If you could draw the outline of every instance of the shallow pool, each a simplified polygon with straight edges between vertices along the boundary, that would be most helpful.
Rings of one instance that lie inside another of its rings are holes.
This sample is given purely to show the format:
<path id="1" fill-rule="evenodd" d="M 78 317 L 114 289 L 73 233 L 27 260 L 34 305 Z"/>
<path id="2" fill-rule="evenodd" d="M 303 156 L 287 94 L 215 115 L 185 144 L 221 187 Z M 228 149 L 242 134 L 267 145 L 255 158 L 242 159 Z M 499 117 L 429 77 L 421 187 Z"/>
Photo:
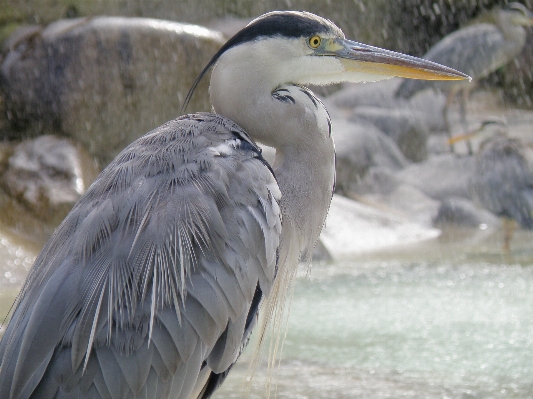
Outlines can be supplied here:
<path id="1" fill-rule="evenodd" d="M 289 327 L 284 345 L 281 365 L 277 373 L 277 398 L 533 398 L 533 253 L 531 232 L 520 232 L 515 239 L 513 253 L 509 254 L 500 251 L 499 233 L 485 234 L 477 238 L 465 231 L 446 232 L 442 239 L 385 253 L 368 255 L 356 260 L 330 264 L 314 264 L 310 273 L 303 272 L 298 278 L 290 312 Z M 249 371 L 243 363 L 230 377 L 217 398 L 237 398 Z M 256 371 L 251 397 L 260 397 L 265 370 Z"/>
<path id="2" fill-rule="evenodd" d="M 501 233 L 476 230 L 448 230 L 437 239 L 414 245 L 363 255 L 355 259 L 334 263 L 317 263 L 302 271 L 297 278 L 280 365 L 274 372 L 275 392 L 278 398 L 491 398 L 533 398 L 533 244 L 533 233 L 521 231 L 516 233 L 511 254 L 501 252 Z M 6 236 L 0 242 L 1 267 L 0 286 L 0 318 L 7 313 L 34 254 L 32 250 Z M 243 398 L 250 387 L 248 366 L 251 353 L 248 349 L 214 398 Z M 251 385 L 250 398 L 264 397 L 266 368 L 258 367 Z"/>

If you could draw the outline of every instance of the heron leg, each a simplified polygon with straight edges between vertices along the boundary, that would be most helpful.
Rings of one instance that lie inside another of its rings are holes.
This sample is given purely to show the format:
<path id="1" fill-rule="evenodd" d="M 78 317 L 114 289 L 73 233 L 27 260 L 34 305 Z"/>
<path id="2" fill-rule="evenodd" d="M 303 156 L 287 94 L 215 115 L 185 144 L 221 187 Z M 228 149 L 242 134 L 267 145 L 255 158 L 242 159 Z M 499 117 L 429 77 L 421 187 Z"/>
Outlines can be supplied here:
<path id="1" fill-rule="evenodd" d="M 469 89 L 463 88 L 461 91 L 461 95 L 459 99 L 460 111 L 460 119 L 464 133 L 468 132 L 468 124 L 466 114 L 466 107 L 467 101 L 469 97 L 470 91 Z M 468 155 L 473 155 L 473 150 L 471 140 L 467 138 L 466 143 L 467 147 Z"/>
<path id="2" fill-rule="evenodd" d="M 447 95 L 445 104 L 443 108 L 443 116 L 445 123 L 445 128 L 448 136 L 448 140 L 452 138 L 452 132 L 451 125 L 449 119 L 449 108 L 455 97 L 457 92 L 453 89 L 449 91 Z M 450 142 L 450 152 L 454 154 L 454 144 Z"/>
<path id="3" fill-rule="evenodd" d="M 506 253 L 510 251 L 510 243 L 514 233 L 515 227 L 516 229 L 516 224 L 515 220 L 510 218 L 504 217 L 503 219 L 504 241 L 503 245 L 503 249 Z"/>

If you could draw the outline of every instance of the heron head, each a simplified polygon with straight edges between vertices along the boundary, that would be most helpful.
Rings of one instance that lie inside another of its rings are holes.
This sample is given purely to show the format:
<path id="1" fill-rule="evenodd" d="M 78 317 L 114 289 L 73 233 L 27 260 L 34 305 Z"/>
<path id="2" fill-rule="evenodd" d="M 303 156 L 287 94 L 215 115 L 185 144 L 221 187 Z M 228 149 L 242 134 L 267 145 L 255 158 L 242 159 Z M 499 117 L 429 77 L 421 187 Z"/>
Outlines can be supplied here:
<path id="1" fill-rule="evenodd" d="M 448 144 L 454 144 L 462 141 L 471 139 L 475 137 L 480 137 L 484 140 L 493 137 L 497 135 L 507 135 L 508 131 L 508 127 L 507 122 L 504 118 L 494 116 L 485 119 L 474 129 L 466 133 L 459 135 L 453 137 L 448 140 Z"/>
<path id="2" fill-rule="evenodd" d="M 509 16 L 513 25 L 524 26 L 533 26 L 533 13 L 530 11 L 523 5 L 517 2 L 512 2 L 503 9 Z"/>
<path id="3" fill-rule="evenodd" d="M 330 21 L 310 13 L 290 11 L 275 11 L 263 15 L 254 20 L 230 39 L 225 44 L 215 55 L 197 79 L 191 90 L 190 95 L 203 75 L 214 65 L 225 64 L 224 74 L 245 79 L 254 85 L 267 81 L 273 88 L 286 83 L 323 85 L 344 82 L 362 82 L 375 81 L 395 77 L 434 80 L 458 80 L 471 79 L 466 74 L 430 61 L 367 45 L 346 39 L 342 31 Z"/>

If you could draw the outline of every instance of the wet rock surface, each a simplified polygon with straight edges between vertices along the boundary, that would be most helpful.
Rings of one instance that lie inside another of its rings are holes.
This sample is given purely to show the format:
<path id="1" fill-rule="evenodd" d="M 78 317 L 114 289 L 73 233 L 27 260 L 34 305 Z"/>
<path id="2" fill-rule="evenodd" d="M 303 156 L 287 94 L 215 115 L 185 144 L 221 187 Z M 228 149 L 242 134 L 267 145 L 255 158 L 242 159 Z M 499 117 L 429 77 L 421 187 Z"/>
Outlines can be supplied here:
<path id="1" fill-rule="evenodd" d="M 477 206 L 470 200 L 460 197 L 448 197 L 442 201 L 439 209 L 434 221 L 435 225 L 444 224 L 450 224 L 475 228 L 482 226 L 483 228 L 490 227 L 498 227 L 501 225 L 501 221 L 492 213 Z"/>
<path id="2" fill-rule="evenodd" d="M 416 100 L 417 106 L 409 108 L 400 100 L 395 108 L 393 98 L 387 98 L 391 91 L 378 86 L 377 101 L 372 95 L 359 97 L 355 89 L 346 88 L 326 99 L 326 103 L 332 108 L 334 134 L 336 124 L 341 126 L 340 132 L 346 130 L 346 138 L 341 134 L 340 145 L 336 146 L 338 152 L 352 154 L 357 161 L 345 162 L 349 157 L 343 156 L 337 164 L 340 193 L 383 211 L 402 216 L 413 222 L 426 226 L 443 226 L 448 224 L 458 226 L 486 228 L 499 228 L 501 224 L 499 219 L 472 201 L 471 185 L 475 159 L 475 155 L 470 155 L 465 144 L 455 145 L 455 153 L 451 153 L 447 143 L 448 135 L 437 122 L 428 129 L 428 139 L 425 145 L 427 159 L 417 162 L 410 161 L 402 165 L 374 161 L 344 143 L 357 140 L 349 137 L 350 130 L 343 127 L 352 125 L 363 131 L 362 135 L 377 130 L 376 119 L 393 120 L 397 115 L 415 120 L 421 115 L 431 115 L 430 109 L 442 110 L 442 96 L 426 92 L 419 94 Z M 474 128 L 482 121 L 494 115 L 500 116 L 507 119 L 510 136 L 522 138 L 524 145 L 533 142 L 530 135 L 533 116 L 531 112 L 503 107 L 497 94 L 479 90 L 469 102 L 468 125 Z M 460 123 L 459 110 L 453 106 L 450 113 L 452 135 L 464 133 L 464 128 Z M 398 131 L 400 123 L 391 124 L 385 130 Z M 475 153 L 481 142 L 473 140 L 472 145 Z M 436 121 L 443 116 L 441 112 L 434 113 Z M 381 108 L 375 107 L 380 101 L 385 105 Z M 353 116 L 359 113 L 362 117 L 359 121 Z M 361 148 L 365 148 L 365 144 L 358 143 Z M 425 114 L 418 109 L 426 109 Z M 366 143 L 372 142 L 367 138 Z"/>
<path id="3" fill-rule="evenodd" d="M 423 120 L 413 113 L 398 109 L 389 109 L 377 107 L 358 107 L 353 113 L 350 119 L 355 122 L 361 121 L 366 121 L 374 125 L 392 139 L 407 159 L 415 162 L 419 162 L 427 158 L 427 142 L 428 130 Z"/>
<path id="4" fill-rule="evenodd" d="M 352 115 L 362 108 L 371 110 L 375 108 L 389 110 L 396 115 L 401 115 L 426 127 L 429 133 L 446 129 L 443 113 L 444 106 L 446 100 L 443 94 L 435 91 L 429 90 L 421 92 L 409 99 L 404 99 L 399 97 L 395 97 L 395 93 L 402 79 L 396 78 L 392 79 L 364 84 L 344 84 L 342 88 L 329 96 L 328 97 L 328 104 L 344 111 L 345 115 Z"/>
<path id="5" fill-rule="evenodd" d="M 333 119 L 332 134 L 334 138 L 336 150 L 336 183 L 337 191 L 345 193 L 351 191 L 354 187 L 366 174 L 371 167 L 383 167 L 393 170 L 400 170 L 407 166 L 409 162 L 401 152 L 395 142 L 389 137 L 372 124 L 364 122 L 360 123 L 355 123 L 341 119 Z"/>
<path id="6" fill-rule="evenodd" d="M 474 166 L 474 156 L 461 156 L 449 153 L 435 155 L 423 163 L 413 164 L 398 173 L 398 178 L 404 182 L 414 186 L 420 189 L 430 197 L 439 200 L 452 196 L 467 198 L 471 198 L 469 185 Z"/>
<path id="7" fill-rule="evenodd" d="M 90 157 L 83 149 L 67 139 L 49 135 L 44 135 L 32 140 L 28 140 L 14 146 L 11 154 L 7 158 L 7 164 L 4 171 L 0 176 L 0 183 L 4 191 L 11 197 L 17 200 L 30 212 L 37 218 L 50 223 L 57 224 L 63 219 L 96 176 L 97 172 L 96 168 Z"/>
<path id="8" fill-rule="evenodd" d="M 38 31 L 27 31 L 13 42 L 1 65 L 1 84 L 4 100 L 4 106 L 12 127 L 10 134 L 33 135 L 58 131 L 80 142 L 105 166 L 121 149 L 138 137 L 168 120 L 180 115 L 180 110 L 189 89 L 197 76 L 223 42 L 221 34 L 198 26 L 153 19 L 113 17 L 96 17 L 60 20 Z M 188 106 L 196 111 L 210 109 L 207 91 L 208 79 L 204 79 Z"/>
<path id="9" fill-rule="evenodd" d="M 440 233 L 439 230 L 411 221 L 401 214 L 394 214 L 389 211 L 360 203 L 338 195 L 334 195 L 324 229 L 321 235 L 322 246 L 327 250 L 333 260 L 337 260 L 383 249 L 438 237 Z"/>

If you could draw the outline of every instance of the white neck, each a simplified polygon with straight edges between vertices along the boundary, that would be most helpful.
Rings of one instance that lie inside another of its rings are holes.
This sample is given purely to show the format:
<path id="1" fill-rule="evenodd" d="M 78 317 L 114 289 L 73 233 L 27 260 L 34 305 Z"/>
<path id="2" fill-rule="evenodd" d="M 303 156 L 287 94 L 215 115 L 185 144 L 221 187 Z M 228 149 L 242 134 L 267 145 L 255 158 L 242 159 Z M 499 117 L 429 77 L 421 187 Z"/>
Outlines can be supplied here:
<path id="1" fill-rule="evenodd" d="M 273 167 L 282 194 L 281 207 L 284 219 L 284 225 L 292 224 L 300 234 L 290 239 L 300 241 L 300 251 L 309 250 L 314 244 L 323 225 L 330 201 L 334 182 L 334 148 L 329 129 L 329 118 L 321 103 L 317 103 L 306 94 L 301 87 L 288 84 L 281 86 L 286 81 L 277 61 L 265 66 L 264 62 L 270 58 L 255 53 L 249 47 L 245 50 L 236 48 L 230 50 L 233 54 L 223 54 L 212 73 L 210 90 L 211 100 L 215 112 L 229 118 L 241 126 L 253 139 L 276 149 L 276 159 Z M 289 95 L 294 101 L 283 101 L 272 95 L 277 90 L 278 95 Z M 239 64 L 231 62 L 232 59 L 246 60 Z M 263 46 L 256 46 L 257 51 Z"/>

